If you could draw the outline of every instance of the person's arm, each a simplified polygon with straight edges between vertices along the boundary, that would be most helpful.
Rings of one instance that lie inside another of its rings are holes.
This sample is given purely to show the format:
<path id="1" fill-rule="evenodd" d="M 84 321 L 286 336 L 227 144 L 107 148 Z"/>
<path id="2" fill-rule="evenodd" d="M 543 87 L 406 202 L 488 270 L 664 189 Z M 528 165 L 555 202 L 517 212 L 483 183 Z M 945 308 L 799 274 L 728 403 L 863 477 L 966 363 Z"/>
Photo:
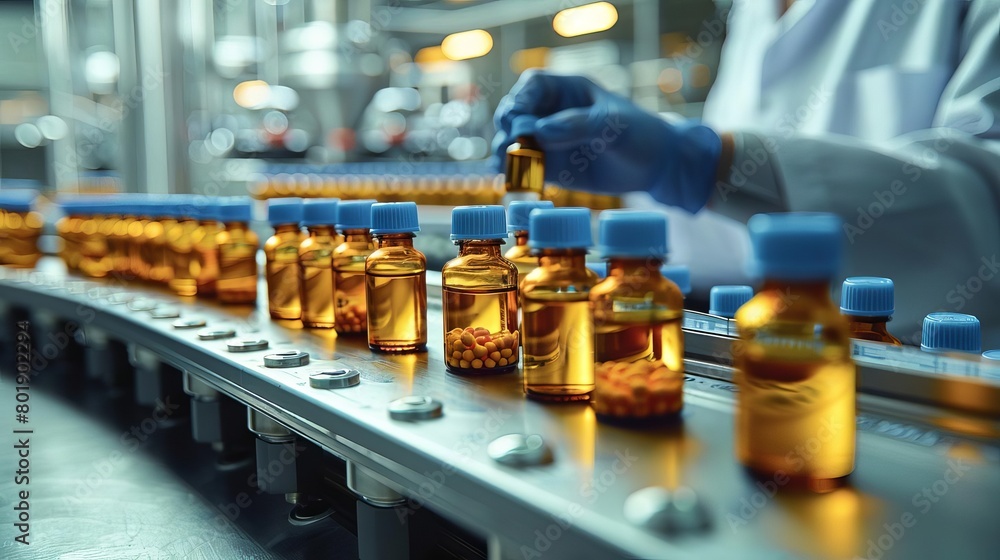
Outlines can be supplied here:
<path id="1" fill-rule="evenodd" d="M 992 0 L 973 3 L 963 31 L 962 60 L 941 99 L 934 128 L 908 134 L 890 143 L 877 145 L 841 136 L 814 137 L 742 131 L 722 135 L 724 149 L 731 139 L 732 161 L 720 164 L 720 179 L 708 205 L 714 211 L 744 222 L 753 213 L 771 211 L 833 211 L 845 219 L 844 234 L 849 245 L 847 274 L 896 276 L 897 285 L 899 334 L 913 342 L 922 314 L 939 309 L 984 314 L 985 342 L 1000 346 L 1000 271 L 996 271 L 995 258 L 1000 252 L 1000 27 L 1000 11 Z"/>

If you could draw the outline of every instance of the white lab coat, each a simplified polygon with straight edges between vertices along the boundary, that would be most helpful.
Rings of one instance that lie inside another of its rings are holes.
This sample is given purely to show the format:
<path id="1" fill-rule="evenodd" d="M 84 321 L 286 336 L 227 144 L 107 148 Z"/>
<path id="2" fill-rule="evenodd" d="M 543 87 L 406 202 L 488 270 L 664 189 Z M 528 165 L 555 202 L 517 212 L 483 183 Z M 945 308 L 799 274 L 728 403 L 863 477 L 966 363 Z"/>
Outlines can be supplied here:
<path id="1" fill-rule="evenodd" d="M 719 73 L 705 107 L 704 120 L 716 130 L 735 132 L 734 177 L 714 193 L 709 210 L 693 217 L 671 210 L 674 260 L 691 264 L 693 282 L 702 293 L 715 283 L 739 279 L 749 254 L 744 222 L 753 213 L 768 211 L 832 211 L 844 218 L 848 252 L 843 276 L 865 275 L 893 277 L 896 285 L 896 316 L 889 329 L 909 343 L 918 342 L 923 315 L 940 310 L 974 313 L 982 321 L 984 349 L 1000 347 L 1000 0 L 799 0 L 780 18 L 777 0 L 734 0 Z"/>

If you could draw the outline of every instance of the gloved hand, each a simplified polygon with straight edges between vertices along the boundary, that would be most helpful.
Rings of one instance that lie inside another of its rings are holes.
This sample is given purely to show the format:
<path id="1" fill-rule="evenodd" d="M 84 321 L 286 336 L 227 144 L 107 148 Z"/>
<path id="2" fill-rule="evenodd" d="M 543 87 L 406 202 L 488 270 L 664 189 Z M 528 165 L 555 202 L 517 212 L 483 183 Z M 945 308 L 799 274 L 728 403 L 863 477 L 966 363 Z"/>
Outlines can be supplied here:
<path id="1" fill-rule="evenodd" d="M 497 132 L 492 145 L 498 166 L 502 168 L 507 147 L 516 139 L 511 137 L 512 120 L 523 114 L 538 117 L 533 136 L 546 154 L 546 179 L 569 188 L 607 194 L 620 194 L 632 191 L 647 191 L 660 202 L 682 208 L 693 213 L 705 206 L 715 182 L 721 149 L 720 137 L 713 130 L 693 120 L 671 123 L 640 108 L 627 99 L 603 89 L 587 78 L 576 76 L 562 76 L 529 71 L 524 73 L 498 107 L 494 119 Z"/>

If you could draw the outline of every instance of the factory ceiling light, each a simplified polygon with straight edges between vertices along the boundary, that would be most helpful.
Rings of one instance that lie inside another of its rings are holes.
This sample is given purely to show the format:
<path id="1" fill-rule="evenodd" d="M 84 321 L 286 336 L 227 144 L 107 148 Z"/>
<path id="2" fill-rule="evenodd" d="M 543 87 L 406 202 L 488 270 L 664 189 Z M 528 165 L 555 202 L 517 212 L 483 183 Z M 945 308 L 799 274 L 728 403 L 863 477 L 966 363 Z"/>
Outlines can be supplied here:
<path id="1" fill-rule="evenodd" d="M 464 60 L 483 56 L 490 52 L 493 46 L 493 39 L 489 32 L 481 29 L 467 31 L 453 34 L 448 36 L 442 41 L 441 48 L 444 55 L 451 60 Z"/>
<path id="2" fill-rule="evenodd" d="M 614 26 L 618 19 L 618 13 L 615 7 L 609 2 L 598 2 L 563 10 L 557 13 L 553 19 L 553 28 L 560 35 L 564 37 L 573 37 L 607 30 Z"/>

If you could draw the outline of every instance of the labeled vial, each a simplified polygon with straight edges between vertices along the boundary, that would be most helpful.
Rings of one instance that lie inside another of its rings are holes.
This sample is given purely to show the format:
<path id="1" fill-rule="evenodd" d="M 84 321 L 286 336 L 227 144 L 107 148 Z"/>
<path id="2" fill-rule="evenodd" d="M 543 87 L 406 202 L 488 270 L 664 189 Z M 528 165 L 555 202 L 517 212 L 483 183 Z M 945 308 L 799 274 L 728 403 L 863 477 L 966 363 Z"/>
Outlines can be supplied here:
<path id="1" fill-rule="evenodd" d="M 265 262 L 265 273 L 267 285 L 269 312 L 272 319 L 298 320 L 301 315 L 299 249 L 303 239 L 300 226 L 303 216 L 303 206 L 301 198 L 279 198 L 268 201 L 268 219 L 275 232 L 264 244 Z"/>
<path id="2" fill-rule="evenodd" d="M 752 286 L 743 285 L 720 285 L 713 287 L 710 291 L 710 298 L 709 313 L 713 315 L 724 317 L 731 319 L 734 317 L 738 309 L 752 298 L 754 294 Z"/>
<path id="3" fill-rule="evenodd" d="M 969 314 L 941 312 L 935 312 L 928 315 L 923 319 L 921 341 L 921 350 L 934 353 L 946 353 L 950 352 L 979 354 L 981 350 L 981 327 L 978 318 Z"/>
<path id="4" fill-rule="evenodd" d="M 175 212 L 177 223 L 175 227 L 168 231 L 166 235 L 168 248 L 173 270 L 168 284 L 171 290 L 179 296 L 196 296 L 197 290 L 195 262 L 194 233 L 200 225 L 193 215 L 193 205 L 191 197 L 177 197 Z"/>
<path id="5" fill-rule="evenodd" d="M 249 227 L 251 216 L 250 200 L 245 197 L 231 197 L 221 201 L 216 208 L 216 217 L 223 227 L 216 235 L 219 269 L 216 285 L 218 298 L 221 303 L 242 304 L 252 304 L 256 302 L 258 271 L 256 256 L 259 245 L 259 238 Z"/>
<path id="6" fill-rule="evenodd" d="M 536 117 L 529 115 L 521 115 L 514 118 L 511 125 L 511 135 L 515 140 L 506 150 L 505 180 L 504 185 L 505 193 L 503 201 L 505 205 L 516 200 L 524 200 L 539 201 L 544 188 L 545 162 L 544 153 L 535 140 L 534 135 L 537 121 Z"/>
<path id="7" fill-rule="evenodd" d="M 506 251 L 504 257 L 514 263 L 518 269 L 519 277 L 523 279 L 538 266 L 538 257 L 533 255 L 528 244 L 529 236 L 528 228 L 530 212 L 536 209 L 550 209 L 554 207 L 553 203 L 549 201 L 531 201 L 524 200 L 510 202 L 507 209 L 507 229 L 514 236 L 515 244 Z"/>
<path id="8" fill-rule="evenodd" d="M 332 265 L 332 256 L 334 248 L 339 244 L 335 229 L 338 212 L 339 199 L 310 199 L 303 202 L 303 225 L 307 228 L 308 236 L 299 245 L 301 317 L 304 326 L 312 328 L 333 328 L 335 319 L 334 310 L 334 285 Z"/>
<path id="9" fill-rule="evenodd" d="M 219 252 L 217 236 L 222 230 L 222 226 L 219 220 L 219 210 L 220 200 L 216 198 L 208 198 L 194 200 L 192 213 L 199 223 L 192 234 L 192 244 L 194 251 L 194 262 L 192 266 L 192 271 L 195 277 L 196 290 L 197 296 L 212 297 L 217 296 L 217 284 L 219 273 Z"/>
<path id="10" fill-rule="evenodd" d="M 381 352 L 412 352 L 425 350 L 427 341 L 426 257 L 412 245 L 415 234 L 419 230 L 417 208 L 414 202 L 377 203 L 371 206 L 371 232 L 377 243 L 377 248 L 367 256 L 365 267 L 368 342 L 370 349 Z"/>
<path id="11" fill-rule="evenodd" d="M 450 373 L 475 375 L 512 372 L 517 368 L 519 351 L 517 288 L 518 284 L 518 270 L 515 264 L 501 255 L 501 246 L 507 234 L 504 206 L 462 206 L 452 210 L 451 239 L 459 245 L 459 254 L 442 267 L 442 299 L 446 368 Z"/>
<path id="12" fill-rule="evenodd" d="M 589 299 L 593 313 L 595 374 L 596 383 L 592 403 L 599 419 L 632 422 L 657 422 L 675 417 L 681 411 L 684 374 L 682 322 L 684 297 L 675 283 L 660 274 L 660 269 L 667 257 L 667 218 L 661 213 L 609 209 L 599 216 L 598 256 L 608 260 L 608 276 L 590 290 Z"/>
<path id="13" fill-rule="evenodd" d="M 589 208 L 556 208 L 535 210 L 529 218 L 529 245 L 539 258 L 539 267 L 522 279 L 520 288 L 522 320 L 521 330 L 525 392 L 531 398 L 546 401 L 564 402 L 589 400 L 594 388 L 594 351 L 589 292 L 598 281 L 597 276 L 586 267 L 585 258 L 592 241 Z"/>
<path id="14" fill-rule="evenodd" d="M 334 279 L 335 330 L 340 334 L 357 334 L 365 332 L 368 323 L 365 284 L 365 262 L 368 256 L 375 248 L 371 233 L 371 208 L 376 200 L 358 200 L 342 201 L 338 208 L 338 229 L 344 236 L 344 241 L 334 249 L 332 260 Z"/>
<path id="15" fill-rule="evenodd" d="M 848 319 L 852 338 L 885 343 L 902 347 L 901 341 L 888 332 L 887 325 L 894 312 L 894 285 L 892 279 L 875 277 L 849 277 L 842 284 L 840 312 Z"/>
<path id="16" fill-rule="evenodd" d="M 662 276 L 672 281 L 678 286 L 685 297 L 691 293 L 692 289 L 690 270 L 687 265 L 664 265 L 661 269 Z"/>
<path id="17" fill-rule="evenodd" d="M 735 313 L 740 339 L 733 346 L 737 392 L 736 425 L 736 456 L 741 463 L 756 474 L 769 479 L 777 475 L 787 477 L 792 485 L 823 492 L 837 487 L 854 469 L 855 437 L 855 366 L 851 358 L 850 329 L 830 295 L 830 284 L 841 263 L 843 248 L 842 222 L 836 215 L 820 213 L 757 214 L 748 221 L 757 274 L 764 279 L 761 290 Z"/>
<path id="18" fill-rule="evenodd" d="M 33 268 L 41 256 L 38 244 L 43 224 L 41 215 L 32 209 L 37 195 L 36 191 L 25 189 L 0 191 L 0 252 L 0 264 L 16 268 Z"/>

